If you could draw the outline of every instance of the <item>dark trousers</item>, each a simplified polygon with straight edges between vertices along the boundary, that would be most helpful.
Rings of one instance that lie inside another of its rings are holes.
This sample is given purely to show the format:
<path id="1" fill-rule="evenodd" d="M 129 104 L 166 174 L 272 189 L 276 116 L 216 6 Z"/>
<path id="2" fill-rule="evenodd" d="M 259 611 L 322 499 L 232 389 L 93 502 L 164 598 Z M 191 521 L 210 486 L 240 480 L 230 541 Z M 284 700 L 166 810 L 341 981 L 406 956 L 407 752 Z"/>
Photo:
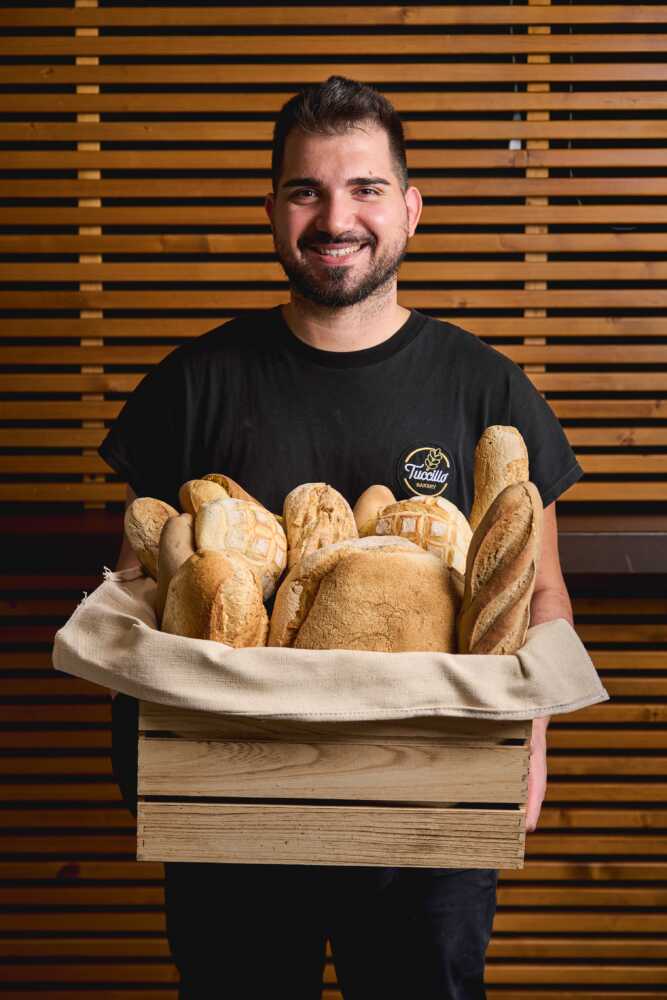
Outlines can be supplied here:
<path id="1" fill-rule="evenodd" d="M 438 869 L 167 863 L 165 867 L 165 896 L 168 940 L 181 980 L 180 1000 L 264 1000 L 268 995 L 293 1000 L 320 1000 L 326 938 L 330 938 L 339 985 L 347 1000 L 484 1000 L 484 962 L 496 907 L 497 869 Z M 129 742 L 124 736 L 136 721 L 136 703 L 120 694 L 114 701 L 114 771 L 128 806 L 136 813 L 136 732 Z"/>

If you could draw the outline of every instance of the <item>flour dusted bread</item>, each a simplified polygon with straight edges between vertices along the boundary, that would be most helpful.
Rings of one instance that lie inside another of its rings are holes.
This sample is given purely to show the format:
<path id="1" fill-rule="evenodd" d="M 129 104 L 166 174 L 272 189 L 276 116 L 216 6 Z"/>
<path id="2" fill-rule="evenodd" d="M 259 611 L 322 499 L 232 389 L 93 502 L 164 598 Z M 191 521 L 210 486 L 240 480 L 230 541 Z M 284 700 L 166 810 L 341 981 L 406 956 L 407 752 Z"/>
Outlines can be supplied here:
<path id="1" fill-rule="evenodd" d="M 127 507 L 124 517 L 124 528 L 126 536 L 141 565 L 153 579 L 157 579 L 157 565 L 160 536 L 167 519 L 179 514 L 171 505 L 161 500 L 149 497 L 138 497 Z"/>
<path id="2" fill-rule="evenodd" d="M 507 486 L 493 502 L 474 533 L 468 554 L 463 602 L 458 621 L 458 645 L 460 653 L 506 654 L 514 652 L 523 645 L 530 620 L 530 604 L 536 578 L 542 534 L 543 510 L 539 492 L 532 482 Z"/>
<path id="3" fill-rule="evenodd" d="M 271 622 L 269 644 L 311 649 L 340 648 L 390 652 L 428 650 L 455 651 L 458 599 L 449 571 L 439 558 L 404 539 L 372 537 L 342 541 L 305 556 L 288 574 L 277 592 Z"/>
<path id="4" fill-rule="evenodd" d="M 474 500 L 470 516 L 470 525 L 474 531 L 497 496 L 506 487 L 514 483 L 528 482 L 529 476 L 529 457 L 522 435 L 515 427 L 506 425 L 493 425 L 486 428 L 476 446 L 474 458 Z"/>
<path id="5" fill-rule="evenodd" d="M 375 535 L 390 535 L 405 538 L 443 559 L 446 565 L 453 568 L 461 575 L 465 574 L 466 559 L 472 533 L 469 523 L 463 514 L 453 503 L 442 497 L 416 497 L 396 502 L 384 508 L 377 519 L 374 528 Z"/>
<path id="6" fill-rule="evenodd" d="M 287 552 L 287 541 L 284 531 L 274 516 L 262 506 L 253 501 L 224 497 L 203 505 L 197 512 L 194 523 L 195 548 L 217 551 L 235 551 L 243 555 L 256 573 L 261 585 L 265 601 L 273 594 L 278 580 L 286 566 Z"/>
<path id="7" fill-rule="evenodd" d="M 382 485 L 376 484 L 369 487 L 361 494 L 353 508 L 353 513 L 358 531 L 359 537 L 375 534 L 375 525 L 380 514 L 387 506 L 396 503 L 396 498 L 388 488 Z"/>
<path id="8" fill-rule="evenodd" d="M 358 537 L 357 528 L 352 510 L 343 496 L 332 487 L 324 483 L 306 483 L 295 488 L 285 498 L 283 510 L 283 520 L 288 542 L 288 567 L 292 566 L 305 556 L 319 549 L 337 542 Z"/>
<path id="9" fill-rule="evenodd" d="M 178 570 L 169 584 L 162 622 L 162 631 L 187 637 L 212 640 L 236 647 L 265 645 L 268 631 L 268 618 L 256 576 L 244 557 L 235 552 L 198 551 L 194 553 Z"/>
<path id="10" fill-rule="evenodd" d="M 216 482 L 204 479 L 196 479 L 188 481 L 182 485 L 179 491 L 179 502 L 184 512 L 194 515 L 204 504 L 227 496 L 226 490 Z"/>
<path id="11" fill-rule="evenodd" d="M 161 622 L 169 584 L 172 578 L 183 563 L 194 554 L 194 535 L 193 516 L 187 512 L 169 518 L 164 525 L 160 538 L 157 565 L 157 580 L 156 611 L 158 622 Z"/>

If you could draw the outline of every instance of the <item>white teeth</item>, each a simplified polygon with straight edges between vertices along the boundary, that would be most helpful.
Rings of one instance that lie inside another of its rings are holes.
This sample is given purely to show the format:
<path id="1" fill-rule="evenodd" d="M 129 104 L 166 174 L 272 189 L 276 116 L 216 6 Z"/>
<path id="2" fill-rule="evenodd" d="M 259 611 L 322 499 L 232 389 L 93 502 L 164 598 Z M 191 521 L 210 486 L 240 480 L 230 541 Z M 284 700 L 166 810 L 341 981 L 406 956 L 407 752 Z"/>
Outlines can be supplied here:
<path id="1" fill-rule="evenodd" d="M 361 249 L 361 245 L 357 245 L 356 247 L 350 247 L 334 250 L 317 250 L 321 255 L 332 256 L 336 257 L 349 255 L 357 252 Z"/>

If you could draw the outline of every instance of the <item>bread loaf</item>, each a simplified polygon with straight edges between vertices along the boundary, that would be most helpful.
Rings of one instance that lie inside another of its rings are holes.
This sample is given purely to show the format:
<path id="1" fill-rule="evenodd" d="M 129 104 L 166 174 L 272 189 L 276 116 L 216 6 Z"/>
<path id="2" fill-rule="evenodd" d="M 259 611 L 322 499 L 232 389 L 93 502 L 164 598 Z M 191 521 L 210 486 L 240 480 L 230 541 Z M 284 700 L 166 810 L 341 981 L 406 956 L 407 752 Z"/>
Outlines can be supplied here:
<path id="1" fill-rule="evenodd" d="M 169 584 L 172 578 L 183 563 L 194 554 L 194 537 L 193 516 L 187 512 L 167 519 L 160 537 L 157 565 L 157 577 L 156 612 L 159 624 L 161 622 Z"/>
<path id="2" fill-rule="evenodd" d="M 161 500 L 149 497 L 138 497 L 127 507 L 124 517 L 124 528 L 126 536 L 141 565 L 153 579 L 157 579 L 157 566 L 160 535 L 167 520 L 179 514 L 171 505 Z"/>
<path id="3" fill-rule="evenodd" d="M 235 552 L 199 551 L 190 557 L 178 570 L 169 584 L 162 622 L 162 631 L 193 638 L 214 640 L 235 647 L 265 645 L 268 631 L 268 618 L 257 579 L 244 557 Z"/>
<path id="4" fill-rule="evenodd" d="M 353 508 L 353 512 L 358 531 L 359 537 L 375 534 L 375 525 L 379 516 L 383 509 L 391 504 L 396 503 L 396 499 L 391 491 L 385 486 L 377 484 L 369 487 L 361 494 Z"/>
<path id="5" fill-rule="evenodd" d="M 514 652 L 523 645 L 530 620 L 530 607 L 537 571 L 542 532 L 543 512 L 540 494 L 532 482 L 507 486 L 493 502 L 474 533 L 468 553 L 463 602 L 458 621 L 458 652 L 465 653 L 503 654 Z"/>
<path id="6" fill-rule="evenodd" d="M 405 539 L 370 537 L 343 541 L 318 550 L 306 556 L 290 571 L 277 592 L 270 626 L 269 645 L 311 649 L 353 649 L 379 651 L 455 651 L 456 615 L 459 603 L 449 571 L 442 561 Z"/>
<path id="7" fill-rule="evenodd" d="M 383 509 L 375 524 L 374 533 L 378 535 L 391 535 L 406 538 L 426 550 L 442 558 L 446 565 L 455 569 L 461 574 L 465 574 L 466 558 L 472 534 L 469 523 L 461 511 L 452 503 L 443 497 L 413 497 L 392 504 Z"/>
<path id="8" fill-rule="evenodd" d="M 195 515 L 201 506 L 216 499 L 227 497 L 227 491 L 219 484 L 210 480 L 196 479 L 188 481 L 182 485 L 179 491 L 179 502 L 184 512 Z"/>
<path id="9" fill-rule="evenodd" d="M 237 551 L 246 558 L 258 577 L 265 601 L 273 594 L 278 580 L 286 566 L 287 552 L 287 541 L 284 531 L 273 515 L 263 507 L 253 501 L 230 498 L 222 498 L 203 505 L 197 512 L 194 522 L 195 548 L 216 551 Z"/>
<path id="10" fill-rule="evenodd" d="M 358 537 L 357 527 L 351 508 L 343 496 L 331 486 L 323 483 L 307 483 L 297 487 L 288 494 L 284 501 L 283 518 L 288 544 L 287 566 L 291 567 L 308 554 L 339 541 Z"/>
<path id="11" fill-rule="evenodd" d="M 211 473 L 201 477 L 207 481 L 212 481 L 221 486 L 229 497 L 236 499 L 241 499 L 263 506 L 251 495 L 230 477 L 217 473 Z"/>
<path id="12" fill-rule="evenodd" d="M 505 487 L 514 483 L 527 482 L 529 478 L 529 458 L 523 438 L 519 431 L 513 426 L 493 425 L 486 428 L 476 446 L 474 458 L 474 500 L 469 521 L 473 532 L 479 524 L 495 498 Z"/>

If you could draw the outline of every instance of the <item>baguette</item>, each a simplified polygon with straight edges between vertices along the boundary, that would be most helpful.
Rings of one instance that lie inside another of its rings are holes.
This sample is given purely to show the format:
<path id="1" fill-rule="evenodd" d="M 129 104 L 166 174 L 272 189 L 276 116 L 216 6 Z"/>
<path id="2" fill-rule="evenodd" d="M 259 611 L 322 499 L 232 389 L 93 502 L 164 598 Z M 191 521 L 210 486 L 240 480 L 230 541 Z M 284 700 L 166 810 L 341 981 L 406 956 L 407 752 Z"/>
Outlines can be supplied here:
<path id="1" fill-rule="evenodd" d="M 532 482 L 507 486 L 493 502 L 475 531 L 468 551 L 463 602 L 457 623 L 459 653 L 503 654 L 513 653 L 523 645 L 530 620 L 530 605 L 535 583 L 542 535 L 543 510 L 539 492 Z"/>
<path id="2" fill-rule="evenodd" d="M 167 594 L 170 581 L 182 564 L 195 552 L 193 518 L 190 513 L 183 513 L 179 515 L 170 517 L 164 525 L 160 538 L 157 565 L 158 573 L 157 577 L 156 612 L 159 624 L 161 623 Z"/>
<path id="3" fill-rule="evenodd" d="M 529 458 L 523 437 L 514 426 L 492 425 L 485 429 L 476 446 L 474 457 L 474 500 L 469 520 L 471 528 L 475 530 L 494 500 L 505 487 L 514 483 L 527 482 L 529 478 Z"/>

